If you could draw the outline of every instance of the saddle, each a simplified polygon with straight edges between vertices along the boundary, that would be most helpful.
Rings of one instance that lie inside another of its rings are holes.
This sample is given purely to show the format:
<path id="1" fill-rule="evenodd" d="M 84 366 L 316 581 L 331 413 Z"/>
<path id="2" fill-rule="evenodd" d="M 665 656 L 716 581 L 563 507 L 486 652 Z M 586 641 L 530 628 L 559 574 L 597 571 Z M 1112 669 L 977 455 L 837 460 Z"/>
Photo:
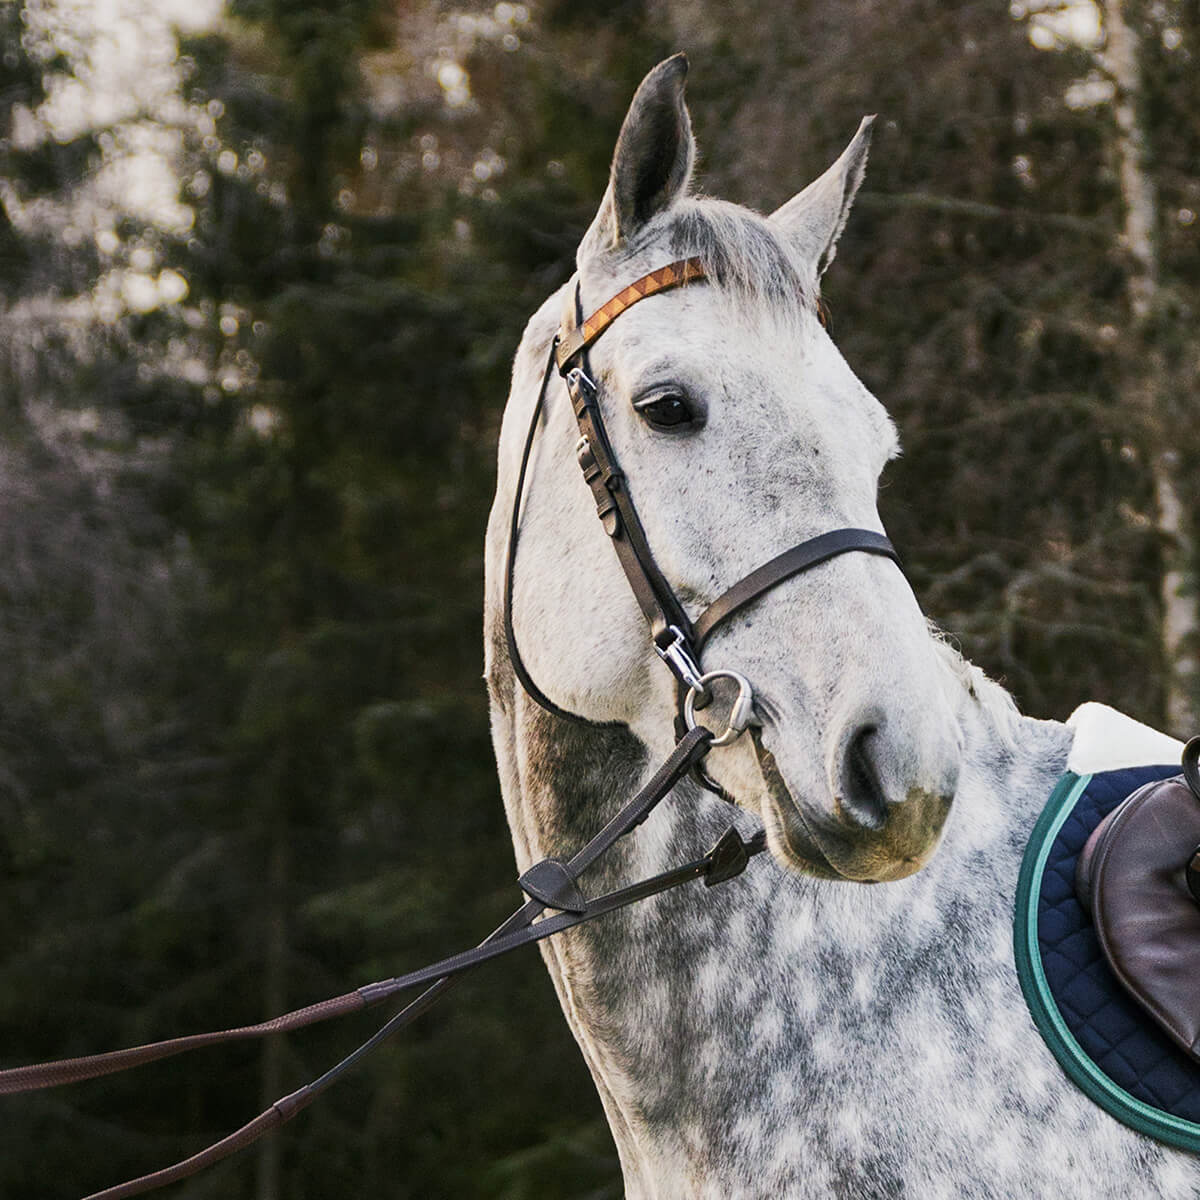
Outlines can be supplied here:
<path id="1" fill-rule="evenodd" d="M 1057 784 L 1029 838 L 1018 882 L 1014 927 L 1017 973 L 1035 1025 L 1068 1076 L 1111 1115 L 1137 1130 L 1183 1149 L 1200 1153 L 1200 777 L 1200 737 L 1184 751 L 1184 775 L 1177 764 L 1068 771 Z"/>

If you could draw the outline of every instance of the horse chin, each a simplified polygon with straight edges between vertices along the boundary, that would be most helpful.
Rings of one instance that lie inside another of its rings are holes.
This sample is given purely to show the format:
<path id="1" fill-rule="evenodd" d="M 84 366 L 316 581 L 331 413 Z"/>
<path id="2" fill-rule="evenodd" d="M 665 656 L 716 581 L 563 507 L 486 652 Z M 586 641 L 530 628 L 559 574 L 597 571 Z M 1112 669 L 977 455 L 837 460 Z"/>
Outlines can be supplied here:
<path id="1" fill-rule="evenodd" d="M 781 865 L 818 878 L 869 884 L 898 881 L 916 873 L 928 863 L 937 849 L 953 797 L 940 797 L 913 788 L 902 808 L 912 815 L 881 836 L 869 832 L 860 837 L 829 827 L 827 823 L 807 818 L 780 773 L 771 755 L 756 738 L 755 748 L 766 787 L 762 812 L 771 850 Z"/>

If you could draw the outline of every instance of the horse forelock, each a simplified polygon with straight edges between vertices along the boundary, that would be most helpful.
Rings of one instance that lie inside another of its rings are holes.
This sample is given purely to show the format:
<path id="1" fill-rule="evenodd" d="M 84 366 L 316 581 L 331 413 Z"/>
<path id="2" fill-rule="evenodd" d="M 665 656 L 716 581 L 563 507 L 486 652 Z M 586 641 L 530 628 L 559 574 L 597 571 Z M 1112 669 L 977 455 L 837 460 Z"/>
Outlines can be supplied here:
<path id="1" fill-rule="evenodd" d="M 767 219 L 739 205 L 713 199 L 689 199 L 678 204 L 670 211 L 667 235 L 672 253 L 681 257 L 699 257 L 710 280 L 741 299 L 762 301 L 797 312 L 816 307 L 815 286 L 785 238 L 774 229 Z"/>
<path id="2" fill-rule="evenodd" d="M 817 300 L 816 282 L 788 241 L 766 218 L 744 207 L 712 198 L 686 197 L 653 220 L 617 250 L 599 247 L 589 236 L 581 246 L 578 261 L 586 293 L 591 279 L 597 289 L 619 290 L 644 273 L 680 259 L 699 258 L 709 284 L 728 292 L 738 304 L 766 304 L 777 318 L 798 318 L 804 311 L 815 312 Z"/>

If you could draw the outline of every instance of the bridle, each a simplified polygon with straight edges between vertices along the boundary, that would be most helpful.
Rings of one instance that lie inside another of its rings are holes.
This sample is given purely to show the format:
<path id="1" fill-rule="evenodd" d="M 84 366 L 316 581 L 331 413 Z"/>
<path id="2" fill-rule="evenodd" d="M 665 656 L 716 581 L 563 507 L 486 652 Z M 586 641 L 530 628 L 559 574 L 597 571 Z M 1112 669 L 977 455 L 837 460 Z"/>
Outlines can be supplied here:
<path id="1" fill-rule="evenodd" d="M 676 747 L 638 793 L 592 839 L 566 861 L 551 857 L 535 863 L 518 880 L 528 900 L 478 946 L 402 976 L 379 981 L 256 1025 L 176 1038 L 118 1051 L 0 1071 L 0 1094 L 13 1094 L 112 1074 L 203 1046 L 285 1032 L 375 1005 L 411 987 L 433 983 L 363 1044 L 319 1078 L 279 1100 L 236 1132 L 174 1165 L 94 1194 L 86 1200 L 119 1200 L 181 1180 L 247 1146 L 298 1114 L 371 1050 L 432 1006 L 464 973 L 497 956 L 697 878 L 712 887 L 739 875 L 750 858 L 767 848 L 763 831 L 745 840 L 731 825 L 704 857 L 590 900 L 579 887 L 580 876 L 620 838 L 636 829 L 684 776 L 694 772 L 705 787 L 731 800 L 699 767 L 710 750 L 739 738 L 753 718 L 753 691 L 740 673 L 726 669 L 701 670 L 701 654 L 710 635 L 725 621 L 784 580 L 841 554 L 856 550 L 899 560 L 890 541 L 881 533 L 855 528 L 837 529 L 799 543 L 741 578 L 692 620 L 656 563 L 604 425 L 600 391 L 586 351 L 627 308 L 652 294 L 708 278 L 700 260 L 692 258 L 665 266 L 635 281 L 585 319 L 579 281 L 575 284 L 575 324 L 560 329 L 551 345 L 523 452 L 513 505 L 504 578 L 504 623 L 511 666 L 526 693 L 549 713 L 575 722 L 588 719 L 555 705 L 534 682 L 518 651 L 512 617 L 513 577 L 523 496 L 532 447 L 555 368 L 564 379 L 581 434 L 575 452 L 601 521 L 650 630 L 653 648 L 677 680 Z M 695 712 L 709 702 L 711 685 L 724 678 L 738 686 L 723 732 L 717 734 L 697 723 Z"/>
<path id="2" fill-rule="evenodd" d="M 699 258 L 687 258 L 658 269 L 628 285 L 585 319 L 578 276 L 574 288 L 574 325 L 561 327 L 551 344 L 523 450 L 512 509 L 504 581 L 504 626 L 510 662 L 524 690 L 538 705 L 557 716 L 577 721 L 585 719 L 556 705 L 534 681 L 518 650 L 513 620 L 513 582 L 523 494 L 533 444 L 541 420 L 551 376 L 556 369 L 565 382 L 580 434 L 576 447 L 578 463 L 595 502 L 597 513 L 649 628 L 653 649 L 675 676 L 677 687 L 676 737 L 696 726 L 695 710 L 709 703 L 710 685 L 724 677 L 738 687 L 723 733 L 714 736 L 712 746 L 727 745 L 745 730 L 753 717 L 753 689 L 742 673 L 726 669 L 702 670 L 702 651 L 711 634 L 738 611 L 789 578 L 849 551 L 859 551 L 900 561 L 892 542 L 881 533 L 857 528 L 835 529 L 801 542 L 753 570 L 713 600 L 693 621 L 654 559 L 625 476 L 620 469 L 605 426 L 596 376 L 588 360 L 588 350 L 616 319 L 636 303 L 664 291 L 707 279 L 707 272 Z M 732 799 L 696 765 L 695 776 L 709 790 Z"/>

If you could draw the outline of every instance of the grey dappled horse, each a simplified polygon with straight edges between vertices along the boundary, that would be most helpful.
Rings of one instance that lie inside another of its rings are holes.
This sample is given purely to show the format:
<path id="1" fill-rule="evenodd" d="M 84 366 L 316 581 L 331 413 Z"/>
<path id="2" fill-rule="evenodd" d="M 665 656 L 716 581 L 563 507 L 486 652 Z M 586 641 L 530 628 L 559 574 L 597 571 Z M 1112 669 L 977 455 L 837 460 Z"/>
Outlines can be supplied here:
<path id="1" fill-rule="evenodd" d="M 594 894 L 702 854 L 735 813 L 746 834 L 765 824 L 771 849 L 738 878 L 710 891 L 694 884 L 544 943 L 545 962 L 611 1122 L 630 1197 L 1180 1197 L 1200 1195 L 1200 1163 L 1118 1125 L 1066 1080 L 1036 1033 L 1019 993 L 1009 933 L 1019 858 L 1031 824 L 1065 765 L 1073 737 L 1068 726 L 1020 717 L 1009 697 L 932 633 L 896 564 L 868 554 L 846 554 L 777 586 L 712 636 L 703 665 L 740 671 L 755 687 L 757 728 L 706 759 L 706 768 L 744 813 L 686 780 L 636 833 L 624 839 L 584 880 Z M 609 188 L 576 256 L 585 311 L 653 269 L 695 255 L 709 281 L 652 296 L 620 317 L 590 351 L 611 438 L 659 567 L 689 610 L 701 609 L 735 580 L 798 540 L 847 525 L 877 530 L 876 481 L 898 444 L 890 418 L 849 369 L 817 319 L 817 293 L 866 165 L 868 121 L 831 170 L 769 217 L 688 192 L 695 146 L 682 96 L 686 62 L 677 56 L 651 71 L 635 96 L 616 147 Z M 498 488 L 487 539 L 487 674 L 500 779 L 520 869 L 547 855 L 569 856 L 637 789 L 674 746 L 675 681 L 650 651 L 645 625 L 575 464 L 576 427 L 561 379 L 552 376 L 527 478 L 512 608 L 516 639 L 533 680 L 556 705 L 587 720 L 567 720 L 540 709 L 515 680 L 503 632 L 505 541 L 522 449 L 552 337 L 574 308 L 574 280 L 535 313 L 520 345 L 500 443 Z"/>

